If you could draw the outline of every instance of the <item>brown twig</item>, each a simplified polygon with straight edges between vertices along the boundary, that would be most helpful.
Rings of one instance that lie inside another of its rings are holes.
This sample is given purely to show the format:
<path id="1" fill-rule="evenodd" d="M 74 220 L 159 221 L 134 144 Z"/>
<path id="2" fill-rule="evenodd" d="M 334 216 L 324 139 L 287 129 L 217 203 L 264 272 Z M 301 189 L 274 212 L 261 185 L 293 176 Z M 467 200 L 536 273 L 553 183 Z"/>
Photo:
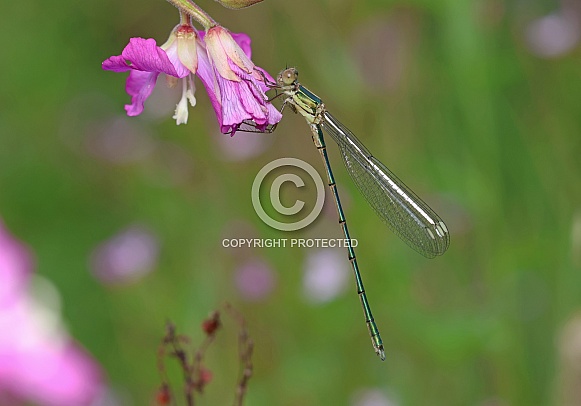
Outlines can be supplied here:
<path id="1" fill-rule="evenodd" d="M 204 357 L 209 347 L 215 340 L 217 331 L 221 328 L 220 312 L 218 310 L 211 313 L 209 317 L 202 324 L 202 328 L 206 335 L 205 339 L 199 347 L 192 352 L 191 363 L 184 346 L 190 346 L 190 339 L 186 336 L 177 334 L 175 326 L 169 321 L 166 325 L 166 333 L 159 347 L 157 357 L 157 366 L 161 377 L 162 383 L 157 393 L 157 406 L 176 405 L 169 383 L 165 363 L 165 359 L 169 357 L 177 359 L 179 365 L 183 375 L 184 385 L 183 393 L 188 406 L 195 406 L 195 393 L 203 393 L 204 388 L 212 379 L 212 372 L 204 367 Z M 248 387 L 248 383 L 253 373 L 252 357 L 254 345 L 248 334 L 244 318 L 229 304 L 224 304 L 225 312 L 238 324 L 238 348 L 240 363 L 240 370 L 234 400 L 234 406 L 242 406 Z"/>
<path id="2" fill-rule="evenodd" d="M 242 406 L 244 398 L 246 394 L 248 386 L 248 382 L 253 373 L 252 355 L 254 347 L 254 343 L 250 338 L 247 331 L 245 321 L 241 314 L 234 309 L 228 302 L 225 305 L 226 312 L 236 321 L 239 326 L 238 343 L 238 349 L 239 353 L 241 370 L 240 370 L 238 383 L 234 400 L 234 406 Z"/>

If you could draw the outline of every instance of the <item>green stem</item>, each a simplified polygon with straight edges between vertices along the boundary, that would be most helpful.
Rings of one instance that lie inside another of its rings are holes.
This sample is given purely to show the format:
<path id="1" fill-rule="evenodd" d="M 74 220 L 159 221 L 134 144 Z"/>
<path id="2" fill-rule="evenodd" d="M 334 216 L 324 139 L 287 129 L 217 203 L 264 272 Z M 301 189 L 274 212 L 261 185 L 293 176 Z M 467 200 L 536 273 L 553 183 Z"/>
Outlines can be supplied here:
<path id="1" fill-rule="evenodd" d="M 191 0 L 166 0 L 172 4 L 180 10 L 180 17 L 182 24 L 183 20 L 182 12 L 187 14 L 197 21 L 207 30 L 219 24 L 207 14 L 207 13 Z"/>
<path id="2" fill-rule="evenodd" d="M 191 18 L 190 14 L 187 13 L 180 9 L 177 10 L 179 10 L 180 20 L 180 25 L 186 25 L 191 26 L 192 24 Z"/>

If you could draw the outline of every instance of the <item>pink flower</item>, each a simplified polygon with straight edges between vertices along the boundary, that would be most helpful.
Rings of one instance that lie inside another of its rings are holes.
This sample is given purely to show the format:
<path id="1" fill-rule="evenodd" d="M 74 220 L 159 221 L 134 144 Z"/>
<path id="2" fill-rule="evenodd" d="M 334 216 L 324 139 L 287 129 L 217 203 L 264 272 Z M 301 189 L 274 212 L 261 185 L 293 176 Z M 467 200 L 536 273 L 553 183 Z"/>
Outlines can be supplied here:
<path id="1" fill-rule="evenodd" d="M 39 297 L 46 296 L 46 289 L 36 289 L 35 294 L 30 294 L 29 281 L 32 261 L 26 249 L 9 235 L 0 223 L 0 293 L 0 399 L 13 398 L 20 401 L 49 406 L 79 406 L 91 404 L 102 391 L 99 369 L 95 362 L 73 342 L 62 326 L 58 314 L 40 303 Z"/>
<path id="2" fill-rule="evenodd" d="M 208 33 L 198 33 L 191 25 L 183 24 L 174 28 L 167 42 L 159 48 L 154 39 L 132 38 L 120 56 L 113 56 L 103 62 L 103 69 L 119 72 L 130 71 L 125 90 L 132 98 L 132 103 L 125 107 L 128 115 L 133 116 L 141 114 L 145 100 L 150 96 L 160 73 L 166 73 L 169 84 L 176 84 L 177 79 L 182 79 L 182 98 L 176 106 L 174 118 L 178 124 L 186 123 L 188 118 L 188 104 L 195 106 L 195 88 L 193 74 L 198 75 L 207 91 L 218 120 L 222 132 L 233 134 L 244 121 L 253 121 L 257 129 L 263 131 L 270 125 L 278 123 L 283 116 L 269 103 L 265 91 L 269 90 L 264 80 L 272 81 L 272 77 L 251 62 L 250 38 L 245 34 L 232 34 L 222 27 L 218 26 L 209 29 Z"/>
<path id="3" fill-rule="evenodd" d="M 270 103 L 264 93 L 268 88 L 265 83 L 265 79 L 273 82 L 272 77 L 262 69 L 254 65 L 250 58 L 251 56 L 250 39 L 246 34 L 232 34 L 222 26 L 216 26 L 209 29 L 204 38 L 210 65 L 212 70 L 211 75 L 215 77 L 216 81 L 213 86 L 205 81 L 200 73 L 200 76 L 209 94 L 216 93 L 217 102 L 211 97 L 223 133 L 234 133 L 242 122 L 248 120 L 254 122 L 258 130 L 264 131 L 269 124 L 273 125 L 279 122 L 283 115 Z"/>
<path id="4" fill-rule="evenodd" d="M 256 301 L 263 300 L 274 290 L 276 283 L 276 276 L 267 263 L 259 259 L 255 259 L 242 264 L 237 268 L 234 276 L 236 286 L 242 297 L 251 301 Z"/>
<path id="5" fill-rule="evenodd" d="M 101 281 L 106 284 L 119 284 L 128 283 L 136 280 L 152 271 L 156 265 L 159 251 L 159 242 L 155 234 L 145 227 L 137 225 L 129 227 L 98 246 L 93 253 L 91 263 L 94 275 Z"/>
<path id="6" fill-rule="evenodd" d="M 565 54 L 574 49 L 581 39 L 581 21 L 577 12 L 573 7 L 567 7 L 565 2 L 563 2 L 563 8 L 553 13 L 544 16 L 529 23 L 526 32 L 527 45 L 533 53 L 541 57 L 548 58 L 555 58 Z"/>
<path id="7" fill-rule="evenodd" d="M 32 268 L 32 261 L 25 247 L 11 237 L 0 220 L 0 310 L 11 305 L 21 297 L 26 288 Z"/>
<path id="8" fill-rule="evenodd" d="M 335 249 L 323 249 L 309 252 L 304 269 L 303 282 L 305 297 L 312 303 L 321 303 L 328 302 L 334 299 L 339 295 L 347 288 L 349 281 L 349 273 L 348 262 L 345 261 L 343 253 L 339 250 Z"/>

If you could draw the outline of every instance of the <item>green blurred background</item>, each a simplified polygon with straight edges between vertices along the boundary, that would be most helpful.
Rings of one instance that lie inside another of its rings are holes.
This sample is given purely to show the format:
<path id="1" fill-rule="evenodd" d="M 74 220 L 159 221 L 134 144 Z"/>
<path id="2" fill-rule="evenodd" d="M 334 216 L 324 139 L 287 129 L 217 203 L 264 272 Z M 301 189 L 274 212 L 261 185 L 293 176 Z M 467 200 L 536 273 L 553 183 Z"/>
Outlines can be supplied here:
<path id="1" fill-rule="evenodd" d="M 202 336 L 199 325 L 209 312 L 229 300 L 244 316 L 255 344 L 254 375 L 250 382 L 246 405 L 579 405 L 569 390 L 580 385 L 581 336 L 575 318 L 581 307 L 581 114 L 580 9 L 575 1 L 503 0 L 386 1 L 382 0 L 268 1 L 243 11 L 231 11 L 209 0 L 199 2 L 213 17 L 234 32 L 247 32 L 253 39 L 253 60 L 274 75 L 287 65 L 299 67 L 301 79 L 377 156 L 436 210 L 451 228 L 451 247 L 443 257 L 427 261 L 396 238 L 376 217 L 347 175 L 335 148 L 330 151 L 353 236 L 359 240 L 358 256 L 377 323 L 382 331 L 388 358 L 383 364 L 373 354 L 352 280 L 326 301 L 311 299 L 303 283 L 316 249 L 224 249 L 222 238 L 340 238 L 331 202 L 314 226 L 293 234 L 276 231 L 262 223 L 253 210 L 249 192 L 255 175 L 265 164 L 279 157 L 299 157 L 324 173 L 303 118 L 287 113 L 275 134 L 221 136 L 207 96 L 198 81 L 198 102 L 187 125 L 177 126 L 171 118 L 179 94 L 165 90 L 163 77 L 141 117 L 125 118 L 125 75 L 101 71 L 101 61 L 122 51 L 131 36 L 152 37 L 162 44 L 177 21 L 177 11 L 165 1 L 32 1 L 0 4 L 0 34 L 3 39 L 0 87 L 0 214 L 10 231 L 34 250 L 38 273 L 51 281 L 61 294 L 63 316 L 72 335 L 99 361 L 121 405 L 149 405 L 160 382 L 155 356 L 168 317 L 198 342 Z M 150 273 L 133 282 L 102 283 L 95 275 L 95 247 L 134 225 L 145 227 L 160 247 Z M 199 404 L 231 404 L 238 365 L 234 324 L 228 321 L 206 361 L 215 376 Z M 241 265 L 259 263 L 273 290 L 251 298 L 237 287 Z"/>

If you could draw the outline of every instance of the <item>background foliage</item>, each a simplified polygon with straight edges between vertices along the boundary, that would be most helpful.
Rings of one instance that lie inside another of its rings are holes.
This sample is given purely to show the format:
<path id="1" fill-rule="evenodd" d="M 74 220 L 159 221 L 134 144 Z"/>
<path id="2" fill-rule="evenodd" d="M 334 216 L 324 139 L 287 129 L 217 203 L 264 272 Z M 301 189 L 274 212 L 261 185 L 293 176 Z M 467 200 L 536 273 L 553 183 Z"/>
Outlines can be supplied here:
<path id="1" fill-rule="evenodd" d="M 297 157 L 322 170 L 303 119 L 287 114 L 275 134 L 243 136 L 259 150 L 244 160 L 234 153 L 245 146 L 219 133 L 209 101 L 199 85 L 198 106 L 190 112 L 190 124 L 177 127 L 171 117 L 177 94 L 158 89 L 141 118 L 124 117 L 124 75 L 101 71 L 101 61 L 121 51 L 131 36 L 153 37 L 161 44 L 177 21 L 177 12 L 164 1 L 34 2 L 3 2 L 0 8 L 0 36 L 4 38 L 0 100 L 0 214 L 13 233 L 36 253 L 37 272 L 51 281 L 62 295 L 63 316 L 73 336 L 99 361 L 120 404 L 148 405 L 159 383 L 154 357 L 167 317 L 192 336 L 201 338 L 200 321 L 227 300 L 244 315 L 255 343 L 254 376 L 250 382 L 247 405 L 355 405 L 367 389 L 379 390 L 390 405 L 562 405 L 568 372 L 562 332 L 581 307 L 580 115 L 581 75 L 580 49 L 574 44 L 552 56 L 543 50 L 559 32 L 554 26 L 537 38 L 534 23 L 559 10 L 581 25 L 581 15 L 573 2 L 478 0 L 433 1 L 327 0 L 267 1 L 249 9 L 232 12 L 211 1 L 199 2 L 212 16 L 234 32 L 244 31 L 253 38 L 253 60 L 274 75 L 286 65 L 299 67 L 302 81 L 383 161 L 434 207 L 447 222 L 453 236 L 448 254 L 429 262 L 406 247 L 377 219 L 343 169 L 337 151 L 331 150 L 353 235 L 359 240 L 358 254 L 375 315 L 385 341 L 388 360 L 383 364 L 373 355 L 353 285 L 323 304 L 308 298 L 302 283 L 311 249 L 223 249 L 223 237 L 289 238 L 261 223 L 250 204 L 250 187 L 259 168 L 277 157 Z M 91 255 L 97 245 L 134 223 L 149 227 L 159 240 L 160 253 L 153 272 L 133 283 L 103 284 L 91 274 Z M 214 376 L 202 404 L 230 404 L 237 367 L 235 327 L 227 325 L 207 359 Z M 237 266 L 260 260 L 273 271 L 274 290 L 259 300 L 247 300 L 236 286 Z M 313 227 L 293 235 L 306 238 L 340 237 L 332 205 L 327 204 L 324 216 Z"/>

